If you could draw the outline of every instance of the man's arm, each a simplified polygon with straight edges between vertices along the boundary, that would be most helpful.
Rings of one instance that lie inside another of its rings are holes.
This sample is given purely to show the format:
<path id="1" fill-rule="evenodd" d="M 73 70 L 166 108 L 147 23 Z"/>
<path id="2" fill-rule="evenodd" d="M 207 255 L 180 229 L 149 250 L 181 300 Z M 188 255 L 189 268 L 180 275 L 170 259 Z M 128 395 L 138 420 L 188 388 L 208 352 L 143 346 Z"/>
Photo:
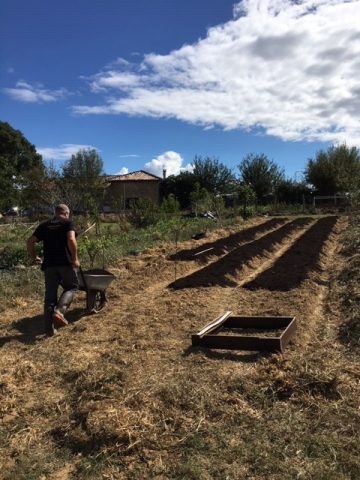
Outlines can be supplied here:
<path id="1" fill-rule="evenodd" d="M 43 261 L 42 260 L 39 256 L 36 255 L 35 248 L 35 243 L 37 243 L 39 241 L 37 237 L 33 235 L 27 240 L 27 251 L 32 260 L 33 263 L 35 264 L 39 264 Z"/>
<path id="2" fill-rule="evenodd" d="M 75 231 L 72 230 L 67 232 L 67 243 L 71 256 L 71 263 L 73 267 L 77 268 L 80 266 L 80 262 L 78 258 L 77 251 L 77 242 L 76 238 Z"/>

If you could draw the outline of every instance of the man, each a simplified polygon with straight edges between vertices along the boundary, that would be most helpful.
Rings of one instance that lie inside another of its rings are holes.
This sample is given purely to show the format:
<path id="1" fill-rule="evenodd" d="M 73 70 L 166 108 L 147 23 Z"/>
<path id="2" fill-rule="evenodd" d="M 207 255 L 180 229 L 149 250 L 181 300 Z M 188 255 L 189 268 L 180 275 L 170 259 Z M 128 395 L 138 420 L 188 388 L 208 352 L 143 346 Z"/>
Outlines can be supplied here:
<path id="1" fill-rule="evenodd" d="M 70 210 L 65 204 L 58 204 L 55 209 L 55 216 L 51 219 L 40 224 L 36 229 L 31 237 L 27 241 L 27 250 L 34 264 L 42 264 L 41 269 L 44 271 L 45 283 L 44 315 L 45 319 L 45 330 L 47 335 L 51 336 L 57 333 L 56 327 L 66 326 L 68 323 L 64 316 L 64 312 L 68 309 L 78 288 L 78 280 L 76 270 L 80 265 L 77 253 L 77 245 L 75 228 L 71 220 L 69 220 Z M 35 245 L 38 242 L 43 242 L 43 246 L 44 256 L 43 260 L 35 254 Z M 58 300 L 58 289 L 61 284 L 63 291 Z"/>

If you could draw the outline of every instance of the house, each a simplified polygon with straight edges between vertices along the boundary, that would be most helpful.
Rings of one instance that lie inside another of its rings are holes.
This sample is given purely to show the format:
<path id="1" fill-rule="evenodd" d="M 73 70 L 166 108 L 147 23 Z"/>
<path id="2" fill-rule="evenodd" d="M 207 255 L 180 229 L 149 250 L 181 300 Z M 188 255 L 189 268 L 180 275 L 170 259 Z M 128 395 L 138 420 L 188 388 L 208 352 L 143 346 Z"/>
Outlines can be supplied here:
<path id="1" fill-rule="evenodd" d="M 131 208 L 139 199 L 146 198 L 156 205 L 160 205 L 160 185 L 162 181 L 162 178 L 142 170 L 131 172 L 132 173 L 111 176 L 107 177 L 107 184 L 105 196 L 105 205 L 104 210 L 125 210 Z"/>

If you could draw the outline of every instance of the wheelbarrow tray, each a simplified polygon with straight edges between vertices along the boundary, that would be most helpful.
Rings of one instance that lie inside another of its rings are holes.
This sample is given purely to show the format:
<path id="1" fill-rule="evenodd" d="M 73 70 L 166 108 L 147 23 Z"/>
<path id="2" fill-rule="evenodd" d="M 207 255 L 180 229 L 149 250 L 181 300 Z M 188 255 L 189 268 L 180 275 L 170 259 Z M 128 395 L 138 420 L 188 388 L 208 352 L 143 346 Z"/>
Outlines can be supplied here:
<path id="1" fill-rule="evenodd" d="M 106 289 L 115 278 L 115 275 L 105 270 L 101 269 L 92 269 L 84 271 L 78 275 L 79 283 L 79 288 L 86 291 L 93 290 L 104 292 Z"/>
<path id="2" fill-rule="evenodd" d="M 91 313 L 98 313 L 105 305 L 107 301 L 105 292 L 110 283 L 117 277 L 111 273 L 102 269 L 94 269 L 83 271 L 81 268 L 78 275 L 79 289 L 86 292 L 86 308 Z"/>

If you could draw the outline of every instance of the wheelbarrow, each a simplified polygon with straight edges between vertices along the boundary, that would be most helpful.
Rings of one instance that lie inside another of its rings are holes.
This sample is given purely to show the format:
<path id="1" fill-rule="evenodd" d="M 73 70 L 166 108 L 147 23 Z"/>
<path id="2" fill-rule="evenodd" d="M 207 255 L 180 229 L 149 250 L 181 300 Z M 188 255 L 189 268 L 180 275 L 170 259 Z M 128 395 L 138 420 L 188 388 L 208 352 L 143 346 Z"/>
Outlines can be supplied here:
<path id="1" fill-rule="evenodd" d="M 86 292 L 86 308 L 91 313 L 97 313 L 104 307 L 107 300 L 106 297 L 106 289 L 115 278 L 115 275 L 103 269 L 94 269 L 83 271 L 80 267 L 78 276 L 79 284 L 79 290 Z"/>

